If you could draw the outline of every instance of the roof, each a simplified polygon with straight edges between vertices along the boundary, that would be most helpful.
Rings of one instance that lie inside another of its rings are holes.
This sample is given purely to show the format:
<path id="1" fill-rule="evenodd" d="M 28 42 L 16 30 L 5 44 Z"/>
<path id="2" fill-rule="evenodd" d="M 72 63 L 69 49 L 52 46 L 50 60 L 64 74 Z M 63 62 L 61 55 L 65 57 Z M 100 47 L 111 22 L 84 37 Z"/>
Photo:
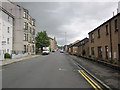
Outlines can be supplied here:
<path id="1" fill-rule="evenodd" d="M 78 42 L 72 45 L 71 47 L 77 47 L 82 45 L 88 42 L 89 40 L 87 37 Z M 83 43 L 83 41 L 84 41 L 84 42 Z"/>
<path id="2" fill-rule="evenodd" d="M 99 26 L 87 34 L 89 34 L 93 32 L 97 29 L 99 28 L 110 21 L 114 18 L 117 18 L 115 17 L 120 16 L 120 13 L 118 13 L 118 14 L 114 16 Z"/>
<path id="3" fill-rule="evenodd" d="M 0 10 L 1 10 L 5 13 L 9 15 L 10 17 L 14 18 L 14 16 L 9 12 L 2 7 L 0 5 Z"/>

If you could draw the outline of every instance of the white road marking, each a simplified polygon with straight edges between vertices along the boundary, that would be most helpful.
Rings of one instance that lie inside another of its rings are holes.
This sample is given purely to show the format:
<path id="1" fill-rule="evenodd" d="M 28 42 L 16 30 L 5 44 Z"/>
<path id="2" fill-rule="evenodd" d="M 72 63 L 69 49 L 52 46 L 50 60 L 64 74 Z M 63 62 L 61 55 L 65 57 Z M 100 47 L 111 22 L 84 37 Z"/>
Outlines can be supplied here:
<path id="1" fill-rule="evenodd" d="M 68 70 L 64 69 L 59 68 L 60 71 L 66 71 Z"/>

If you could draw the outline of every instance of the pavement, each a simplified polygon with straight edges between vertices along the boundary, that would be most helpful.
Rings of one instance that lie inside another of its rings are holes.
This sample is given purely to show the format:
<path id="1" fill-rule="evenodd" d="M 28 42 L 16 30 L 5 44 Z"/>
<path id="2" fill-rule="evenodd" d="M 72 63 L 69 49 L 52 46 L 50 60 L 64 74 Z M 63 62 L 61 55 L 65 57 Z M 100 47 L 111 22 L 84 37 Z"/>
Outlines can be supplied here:
<path id="1" fill-rule="evenodd" d="M 40 55 L 29 55 L 24 57 L 13 59 L 7 59 L 0 61 L 0 66 L 8 65 L 9 64 L 17 62 L 28 59 L 33 58 L 38 56 Z"/>
<path id="2" fill-rule="evenodd" d="M 75 65 L 73 59 L 72 59 L 63 53 L 55 52 L 56 53 L 52 53 L 49 55 L 42 55 L 37 57 L 31 58 L 30 58 L 27 60 L 23 60 L 19 62 L 6 65 L 2 67 L 2 87 L 5 88 L 86 88 L 93 89 L 93 87 L 87 82 L 83 76 L 78 73 L 78 69 Z"/>
<path id="3" fill-rule="evenodd" d="M 90 61 L 92 60 L 85 59 L 75 56 L 67 54 L 69 57 L 76 61 L 91 73 L 93 73 L 91 74 L 98 78 L 106 84 L 112 88 L 116 88 L 120 90 L 120 71 L 118 71 L 106 66 L 96 62 Z"/>

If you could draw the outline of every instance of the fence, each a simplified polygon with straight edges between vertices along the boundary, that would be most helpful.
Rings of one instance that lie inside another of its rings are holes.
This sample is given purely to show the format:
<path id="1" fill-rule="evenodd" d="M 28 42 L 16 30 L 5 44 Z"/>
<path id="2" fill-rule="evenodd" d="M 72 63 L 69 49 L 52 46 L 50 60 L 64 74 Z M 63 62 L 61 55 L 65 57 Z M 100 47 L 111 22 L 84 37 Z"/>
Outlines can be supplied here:
<path id="1" fill-rule="evenodd" d="M 24 57 L 28 55 L 28 53 L 24 53 L 26 54 L 19 54 L 15 55 L 17 54 L 12 54 L 12 59 Z"/>

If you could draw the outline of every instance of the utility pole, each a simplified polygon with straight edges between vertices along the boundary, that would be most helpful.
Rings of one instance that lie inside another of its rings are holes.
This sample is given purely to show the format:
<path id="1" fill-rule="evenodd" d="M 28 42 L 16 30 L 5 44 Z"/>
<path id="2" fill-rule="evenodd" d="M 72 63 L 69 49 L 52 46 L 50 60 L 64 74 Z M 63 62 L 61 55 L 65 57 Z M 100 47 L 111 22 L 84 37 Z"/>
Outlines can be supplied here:
<path id="1" fill-rule="evenodd" d="M 65 31 L 65 45 L 67 45 L 67 33 Z"/>

